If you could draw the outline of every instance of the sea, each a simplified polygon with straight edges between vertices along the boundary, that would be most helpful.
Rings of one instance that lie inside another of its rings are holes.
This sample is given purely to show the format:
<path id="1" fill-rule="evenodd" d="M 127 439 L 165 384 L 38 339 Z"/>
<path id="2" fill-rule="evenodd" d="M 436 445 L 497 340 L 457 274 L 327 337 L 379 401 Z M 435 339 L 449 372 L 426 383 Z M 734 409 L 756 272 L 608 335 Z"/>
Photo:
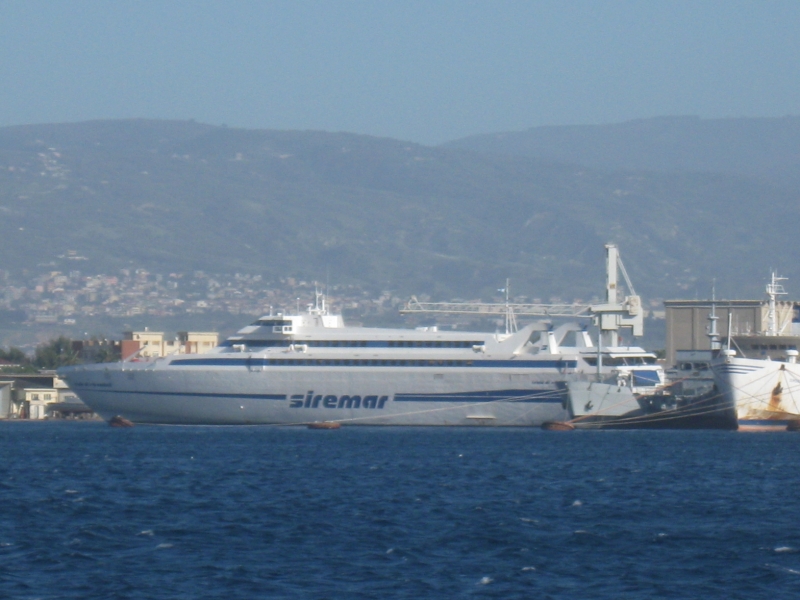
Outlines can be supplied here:
<path id="1" fill-rule="evenodd" d="M 800 433 L 748 433 L 713 431 L 593 431 L 549 432 L 536 429 L 344 427 L 336 431 L 293 427 L 205 427 L 145 426 L 117 429 L 98 422 L 0 422 L 0 599 L 140 598 L 144 599 L 361 598 L 632 598 L 800 598 Z"/>

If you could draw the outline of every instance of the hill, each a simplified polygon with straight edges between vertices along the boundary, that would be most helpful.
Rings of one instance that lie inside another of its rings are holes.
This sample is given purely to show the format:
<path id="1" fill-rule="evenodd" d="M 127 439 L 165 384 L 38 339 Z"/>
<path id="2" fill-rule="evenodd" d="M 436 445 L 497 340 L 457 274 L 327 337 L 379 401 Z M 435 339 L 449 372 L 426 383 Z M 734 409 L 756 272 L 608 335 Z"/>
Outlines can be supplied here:
<path id="1" fill-rule="evenodd" d="M 607 170 L 646 170 L 666 172 L 711 172 L 758 179 L 780 186 L 795 187 L 800 183 L 800 117 L 788 116 L 780 118 L 701 119 L 697 117 L 668 117 L 634 120 L 618 124 L 538 127 L 523 131 L 476 135 L 446 143 L 444 147 L 556 160 Z"/>
<path id="2" fill-rule="evenodd" d="M 800 274 L 793 258 L 800 250 L 796 228 L 799 206 L 795 191 L 760 180 L 726 173 L 674 172 L 634 169 L 611 171 L 529 156 L 479 152 L 455 147 L 427 147 L 400 141 L 344 133 L 231 129 L 189 122 L 129 120 L 0 128 L 0 267 L 9 271 L 75 268 L 75 256 L 87 258 L 76 265 L 85 272 L 109 272 L 134 265 L 162 273 L 191 271 L 259 273 L 272 278 L 291 276 L 395 290 L 400 294 L 427 293 L 437 298 L 488 296 L 510 276 L 515 291 L 534 297 L 589 298 L 603 288 L 603 243 L 617 241 L 637 290 L 648 298 L 705 295 L 714 276 L 721 294 L 759 296 L 770 266 L 795 279 Z"/>

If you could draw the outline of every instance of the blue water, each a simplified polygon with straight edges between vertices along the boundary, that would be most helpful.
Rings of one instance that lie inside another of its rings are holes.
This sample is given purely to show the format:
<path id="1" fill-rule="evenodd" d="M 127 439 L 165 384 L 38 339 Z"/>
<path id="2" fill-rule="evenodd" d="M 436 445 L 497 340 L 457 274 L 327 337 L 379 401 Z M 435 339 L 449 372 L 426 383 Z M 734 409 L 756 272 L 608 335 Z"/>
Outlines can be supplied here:
<path id="1" fill-rule="evenodd" d="M 748 434 L 729 432 L 545 432 L 537 430 L 344 428 L 334 431 L 281 428 L 140 427 L 116 430 L 100 423 L 0 423 L 0 597 L 5 598 L 688 598 L 800 598 L 800 434 Z"/>

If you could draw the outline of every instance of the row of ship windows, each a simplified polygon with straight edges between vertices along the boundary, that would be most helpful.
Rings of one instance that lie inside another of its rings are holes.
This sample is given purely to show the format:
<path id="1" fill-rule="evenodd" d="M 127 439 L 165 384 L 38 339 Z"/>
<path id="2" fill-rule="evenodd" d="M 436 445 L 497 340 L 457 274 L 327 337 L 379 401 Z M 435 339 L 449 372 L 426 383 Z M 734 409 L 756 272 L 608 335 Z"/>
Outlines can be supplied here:
<path id="1" fill-rule="evenodd" d="M 292 320 L 267 320 L 261 319 L 252 324 L 254 326 L 278 326 L 282 327 L 287 326 L 292 326 Z"/>
<path id="2" fill-rule="evenodd" d="M 752 344 L 749 349 L 756 350 L 785 350 L 789 349 L 793 350 L 797 350 L 797 345 L 793 344 L 788 345 L 784 344 Z"/>
<path id="3" fill-rule="evenodd" d="M 409 348 L 469 348 L 485 344 L 481 341 L 421 341 L 391 340 L 385 341 L 347 340 L 310 340 L 306 341 L 274 340 L 263 340 L 248 339 L 244 340 L 227 340 L 223 346 L 244 345 L 251 347 L 287 347 L 293 344 L 300 344 L 312 347 L 354 347 Z"/>
<path id="4" fill-rule="evenodd" d="M 457 360 L 395 360 L 373 359 L 265 359 L 262 363 L 266 366 L 384 366 L 431 366 L 454 367 L 473 366 L 473 361 Z"/>
<path id="5" fill-rule="evenodd" d="M 653 365 L 657 363 L 657 359 L 654 357 L 616 357 L 602 356 L 602 365 L 610 367 L 619 366 Z M 586 363 L 591 366 L 597 366 L 597 356 L 584 356 L 583 358 Z"/>

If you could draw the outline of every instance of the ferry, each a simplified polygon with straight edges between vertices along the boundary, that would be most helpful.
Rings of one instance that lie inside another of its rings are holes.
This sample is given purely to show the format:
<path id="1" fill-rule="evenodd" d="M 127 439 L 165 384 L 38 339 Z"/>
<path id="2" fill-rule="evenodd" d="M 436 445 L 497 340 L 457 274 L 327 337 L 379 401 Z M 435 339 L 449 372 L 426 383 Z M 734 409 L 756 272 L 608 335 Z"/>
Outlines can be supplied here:
<path id="1" fill-rule="evenodd" d="M 538 322 L 504 333 L 445 331 L 437 328 L 391 329 L 346 326 L 341 315 L 329 314 L 324 296 L 318 293 L 315 303 L 303 314 L 263 316 L 206 354 L 178 354 L 147 360 L 131 359 L 111 364 L 78 365 L 59 369 L 59 374 L 85 403 L 106 420 L 121 418 L 133 423 L 234 425 L 253 424 L 303 425 L 334 422 L 347 425 L 536 426 L 568 418 L 569 382 L 606 379 L 620 385 L 628 382 L 642 391 L 663 385 L 664 374 L 654 355 L 637 346 L 594 345 L 584 324 L 567 323 L 555 328 L 550 322 Z M 607 247 L 609 271 L 606 303 L 592 308 L 600 332 L 613 332 L 612 343 L 619 327 L 631 326 L 641 335 L 641 302 L 634 296 L 616 303 L 616 246 Z"/>

